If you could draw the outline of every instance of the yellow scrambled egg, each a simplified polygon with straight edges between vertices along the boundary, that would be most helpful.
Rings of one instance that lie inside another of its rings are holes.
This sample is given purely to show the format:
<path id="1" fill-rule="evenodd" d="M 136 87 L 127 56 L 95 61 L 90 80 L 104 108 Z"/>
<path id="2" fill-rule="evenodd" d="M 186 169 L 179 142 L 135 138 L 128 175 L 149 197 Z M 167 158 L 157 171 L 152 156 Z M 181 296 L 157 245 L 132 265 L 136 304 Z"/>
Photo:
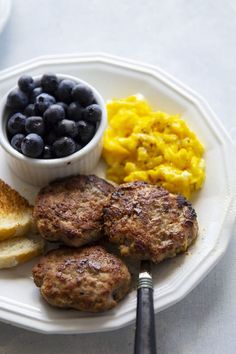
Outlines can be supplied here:
<path id="1" fill-rule="evenodd" d="M 131 96 L 123 99 L 115 99 L 107 103 L 108 119 L 109 125 L 104 135 L 103 150 L 103 156 L 108 165 L 107 174 L 107 178 L 117 183 L 129 182 L 137 180 L 141 180 L 160 185 L 174 193 L 180 193 L 189 198 L 192 192 L 201 188 L 205 178 L 205 162 L 203 158 L 204 148 L 194 133 L 189 128 L 186 123 L 180 116 L 176 115 L 171 116 L 163 112 L 153 112 L 146 100 L 137 96 Z"/>

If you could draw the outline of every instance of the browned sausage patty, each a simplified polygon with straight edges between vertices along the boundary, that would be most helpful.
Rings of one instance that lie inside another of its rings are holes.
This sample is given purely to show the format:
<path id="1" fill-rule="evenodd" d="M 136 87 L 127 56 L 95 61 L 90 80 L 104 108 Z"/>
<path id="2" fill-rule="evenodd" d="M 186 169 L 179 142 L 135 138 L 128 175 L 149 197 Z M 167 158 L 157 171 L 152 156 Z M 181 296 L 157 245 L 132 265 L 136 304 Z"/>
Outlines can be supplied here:
<path id="1" fill-rule="evenodd" d="M 64 248 L 53 250 L 41 258 L 39 262 L 33 269 L 33 275 L 35 284 L 39 287 L 42 295 L 47 302 L 54 306 L 65 308 L 72 308 L 83 311 L 95 312 L 104 311 L 112 308 L 126 295 L 130 288 L 131 278 L 129 271 L 123 262 L 114 255 L 107 252 L 100 246 L 94 246 L 77 249 Z"/>
<path id="2" fill-rule="evenodd" d="M 114 190 L 113 186 L 104 180 L 96 176 L 92 175 L 88 176 L 80 175 L 59 180 L 51 183 L 47 186 L 41 189 L 37 197 L 33 214 L 38 229 L 42 237 L 50 241 L 62 241 L 67 245 L 77 247 L 96 240 L 100 238 L 102 227 L 102 219 L 103 207 L 107 202 L 110 195 Z"/>
<path id="3" fill-rule="evenodd" d="M 110 201 L 104 211 L 104 219 L 105 231 L 108 236 L 110 241 L 120 245 L 121 254 L 131 256 L 140 259 L 149 259 L 155 262 L 159 262 L 166 258 L 175 256 L 177 253 L 185 251 L 197 236 L 198 231 L 198 227 L 196 214 L 190 203 L 182 196 L 172 194 L 162 188 L 142 182 L 134 182 L 119 186 L 111 195 Z"/>

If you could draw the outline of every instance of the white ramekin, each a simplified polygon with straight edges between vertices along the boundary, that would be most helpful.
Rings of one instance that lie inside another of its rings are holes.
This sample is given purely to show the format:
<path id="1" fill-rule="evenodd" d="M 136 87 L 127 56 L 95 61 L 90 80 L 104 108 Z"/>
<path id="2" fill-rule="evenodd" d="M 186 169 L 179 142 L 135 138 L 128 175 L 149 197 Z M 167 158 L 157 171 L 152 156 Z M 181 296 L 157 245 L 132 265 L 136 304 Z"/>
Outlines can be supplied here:
<path id="1" fill-rule="evenodd" d="M 97 164 L 100 158 L 102 149 L 102 138 L 107 122 L 106 110 L 104 100 L 95 88 L 86 82 L 76 77 L 68 75 L 57 74 L 59 79 L 70 79 L 78 83 L 84 83 L 92 89 L 95 98 L 102 110 L 102 117 L 98 128 L 92 140 L 84 147 L 79 151 L 67 157 L 51 159 L 39 159 L 26 157 L 11 146 L 7 136 L 6 127 L 7 119 L 8 117 L 6 111 L 6 102 L 9 92 L 15 88 L 16 86 L 12 88 L 2 97 L 0 104 L 0 117 L 1 121 L 0 126 L 0 143 L 6 154 L 6 160 L 13 172 L 24 181 L 34 185 L 42 186 L 55 179 L 77 174 L 90 174 Z M 39 80 L 41 76 L 35 76 L 34 79 Z"/>

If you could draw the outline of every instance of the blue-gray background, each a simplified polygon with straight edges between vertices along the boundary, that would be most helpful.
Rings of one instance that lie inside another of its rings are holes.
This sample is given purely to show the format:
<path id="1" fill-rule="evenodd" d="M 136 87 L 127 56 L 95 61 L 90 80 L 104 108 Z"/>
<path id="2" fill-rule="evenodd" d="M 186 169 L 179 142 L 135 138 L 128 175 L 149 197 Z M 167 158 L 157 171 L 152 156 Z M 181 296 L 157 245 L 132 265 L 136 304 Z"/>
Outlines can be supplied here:
<path id="1" fill-rule="evenodd" d="M 208 101 L 232 136 L 236 137 L 236 0 L 89 0 L 23 0 L 13 0 L 10 18 L 4 30 L 0 35 L 0 70 L 37 56 L 45 54 L 95 52 L 105 52 L 145 62 L 159 66 L 201 94 Z M 179 303 L 156 316 L 156 328 L 158 354 L 236 354 L 236 244 L 235 239 L 230 244 L 227 253 L 215 268 L 192 293 Z M 65 354 L 116 354 L 121 353 L 128 354 L 133 352 L 134 325 L 114 332 L 85 335 L 53 335 L 49 336 L 33 333 L 4 324 L 0 324 L 0 354 Z"/>

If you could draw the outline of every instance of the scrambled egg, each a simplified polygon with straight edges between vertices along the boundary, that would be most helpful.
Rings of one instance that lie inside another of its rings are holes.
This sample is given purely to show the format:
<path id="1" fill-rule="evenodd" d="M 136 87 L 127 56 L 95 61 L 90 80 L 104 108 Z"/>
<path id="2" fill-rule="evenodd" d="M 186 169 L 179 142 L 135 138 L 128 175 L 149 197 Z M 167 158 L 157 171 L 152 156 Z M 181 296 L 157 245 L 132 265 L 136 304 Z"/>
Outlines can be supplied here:
<path id="1" fill-rule="evenodd" d="M 137 180 L 141 180 L 160 185 L 174 193 L 180 193 L 189 198 L 192 192 L 201 188 L 205 178 L 205 162 L 203 158 L 204 148 L 194 133 L 189 128 L 184 120 L 177 115 L 171 116 L 163 112 L 153 112 L 147 101 L 138 96 L 132 96 L 122 99 L 115 99 L 107 103 L 108 119 L 109 125 L 104 135 L 103 148 L 103 156 L 108 165 L 107 174 L 107 178 L 117 183 L 129 182 Z"/>

